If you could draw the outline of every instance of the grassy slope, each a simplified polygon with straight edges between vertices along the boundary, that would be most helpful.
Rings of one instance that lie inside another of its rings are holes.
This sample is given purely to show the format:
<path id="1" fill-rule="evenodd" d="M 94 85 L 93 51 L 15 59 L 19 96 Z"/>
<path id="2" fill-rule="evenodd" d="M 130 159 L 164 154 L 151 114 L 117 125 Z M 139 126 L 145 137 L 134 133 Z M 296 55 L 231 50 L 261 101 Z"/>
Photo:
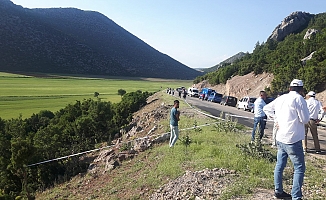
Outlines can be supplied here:
<path id="1" fill-rule="evenodd" d="M 221 199 L 230 199 L 235 196 L 242 196 L 242 199 L 249 199 L 248 195 L 254 194 L 256 188 L 265 188 L 272 193 L 273 189 L 273 175 L 274 163 L 244 155 L 235 145 L 247 143 L 250 141 L 250 134 L 244 134 L 244 132 L 234 133 L 228 133 L 220 132 L 213 126 L 202 127 L 202 131 L 196 131 L 192 130 L 180 132 L 181 138 L 188 134 L 193 142 L 187 151 L 179 139 L 173 151 L 166 144 L 155 145 L 153 148 L 139 154 L 138 156 L 131 160 L 123 162 L 121 166 L 110 172 L 96 176 L 89 174 L 78 176 L 66 183 L 60 184 L 55 187 L 37 195 L 37 199 L 148 199 L 151 194 L 166 183 L 184 174 L 186 170 L 201 170 L 207 168 L 226 168 L 235 170 L 239 176 L 235 177 L 233 184 L 228 186 L 225 190 Z M 316 199 L 326 199 L 326 194 L 319 194 L 322 190 L 326 173 L 320 166 L 325 165 L 324 160 L 315 160 L 307 159 L 307 169 L 304 188 L 314 195 Z M 180 129 L 193 126 L 195 120 L 198 125 L 213 122 L 213 120 L 194 115 L 193 117 L 182 116 L 181 120 L 179 125 Z M 285 169 L 284 186 L 287 191 L 290 191 L 293 170 L 289 167 Z M 164 102 L 170 102 L 174 99 L 168 95 L 164 95 Z M 165 127 L 168 131 L 168 122 L 165 120 L 159 123 Z M 181 103 L 181 110 L 187 107 L 182 101 Z"/>
<path id="2" fill-rule="evenodd" d="M 0 73 L 0 117 L 4 119 L 17 118 L 21 113 L 24 119 L 30 117 L 33 113 L 37 113 L 42 110 L 50 110 L 54 112 L 64 107 L 68 104 L 73 103 L 77 100 L 81 100 L 90 98 L 94 98 L 94 92 L 97 92 L 101 95 L 98 97 L 105 101 L 119 102 L 121 98 L 117 93 L 118 89 L 123 89 L 128 92 L 132 92 L 137 90 L 153 92 L 169 87 L 173 88 L 191 85 L 192 81 L 150 79 L 144 80 L 138 79 L 130 80 L 127 78 L 116 79 L 118 78 L 89 78 L 60 76 L 51 76 L 45 75 L 36 77 L 4 73 Z"/>

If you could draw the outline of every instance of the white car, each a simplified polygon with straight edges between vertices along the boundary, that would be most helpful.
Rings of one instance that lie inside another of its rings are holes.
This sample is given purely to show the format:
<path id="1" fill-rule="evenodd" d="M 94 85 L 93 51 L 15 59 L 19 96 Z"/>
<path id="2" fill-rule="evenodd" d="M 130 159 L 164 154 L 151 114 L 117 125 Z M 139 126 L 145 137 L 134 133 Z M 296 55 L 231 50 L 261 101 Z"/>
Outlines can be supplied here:
<path id="1" fill-rule="evenodd" d="M 254 103 L 257 98 L 253 97 L 246 96 L 239 100 L 236 107 L 239 109 L 244 109 L 242 110 L 248 111 L 246 110 L 251 111 L 253 109 L 254 105 Z"/>
<path id="2" fill-rule="evenodd" d="M 197 88 L 191 87 L 187 89 L 189 90 L 187 92 L 188 96 L 195 97 L 199 97 L 199 90 Z"/>

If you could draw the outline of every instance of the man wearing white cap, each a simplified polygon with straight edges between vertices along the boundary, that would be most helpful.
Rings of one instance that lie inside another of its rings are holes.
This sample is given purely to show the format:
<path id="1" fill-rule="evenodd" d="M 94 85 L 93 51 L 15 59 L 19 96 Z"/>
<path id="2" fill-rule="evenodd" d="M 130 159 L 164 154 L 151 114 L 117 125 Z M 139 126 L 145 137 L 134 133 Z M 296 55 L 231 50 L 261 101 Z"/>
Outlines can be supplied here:
<path id="1" fill-rule="evenodd" d="M 292 197 L 292 200 L 298 200 L 302 199 L 302 188 L 305 170 L 305 162 L 302 144 L 302 141 L 305 136 L 305 125 L 309 120 L 309 111 L 305 100 L 302 95 L 303 93 L 303 82 L 295 78 L 290 84 L 289 88 L 290 92 L 279 97 L 270 103 L 264 106 L 263 110 L 268 117 L 273 119 L 276 118 L 278 125 L 278 131 L 276 135 L 276 141 L 278 150 L 277 155 L 277 161 L 275 167 L 274 173 L 275 197 L 279 199 L 290 198 Z M 283 185 L 282 181 L 283 177 L 283 172 L 289 156 L 294 168 L 293 182 L 291 195 L 283 191 Z"/>
<path id="2" fill-rule="evenodd" d="M 314 142 L 315 151 L 316 153 L 320 153 L 320 147 L 317 130 L 317 124 L 319 123 L 320 119 L 318 119 L 318 114 L 320 111 L 321 115 L 321 119 L 324 115 L 324 111 L 321 102 L 315 99 L 315 92 L 311 91 L 306 95 L 306 99 L 307 105 L 309 110 L 310 118 L 309 122 L 305 125 L 305 138 L 303 142 L 303 147 L 306 152 L 307 152 L 307 138 L 308 128 L 309 128 L 313 138 Z"/>

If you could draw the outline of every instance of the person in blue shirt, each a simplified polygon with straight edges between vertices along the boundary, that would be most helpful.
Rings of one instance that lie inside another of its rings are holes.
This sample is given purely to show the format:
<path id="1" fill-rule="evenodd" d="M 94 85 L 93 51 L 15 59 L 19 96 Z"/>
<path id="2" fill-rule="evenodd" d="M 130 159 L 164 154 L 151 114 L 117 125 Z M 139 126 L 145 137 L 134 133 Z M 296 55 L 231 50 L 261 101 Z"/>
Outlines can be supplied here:
<path id="1" fill-rule="evenodd" d="M 169 146 L 172 147 L 173 147 L 177 140 L 179 136 L 178 124 L 180 113 L 177 109 L 179 108 L 179 102 L 180 101 L 176 100 L 174 101 L 174 105 L 170 112 L 170 130 L 171 128 L 170 139 Z"/>
<path id="2" fill-rule="evenodd" d="M 265 91 L 260 91 L 259 95 L 260 97 L 255 100 L 254 105 L 254 128 L 253 126 L 251 141 L 254 141 L 255 137 L 255 134 L 258 123 L 260 124 L 260 138 L 261 140 L 264 134 L 264 128 L 265 130 L 267 116 L 265 114 L 263 110 L 263 108 L 266 104 L 265 101 L 267 97 L 267 95 Z"/>

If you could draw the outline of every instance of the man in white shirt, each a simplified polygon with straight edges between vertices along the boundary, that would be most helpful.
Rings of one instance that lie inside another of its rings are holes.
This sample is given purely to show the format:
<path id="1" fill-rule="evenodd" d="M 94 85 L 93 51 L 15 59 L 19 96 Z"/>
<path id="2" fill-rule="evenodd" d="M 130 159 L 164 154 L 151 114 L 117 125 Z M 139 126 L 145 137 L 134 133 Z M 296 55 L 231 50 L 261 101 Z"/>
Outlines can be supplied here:
<path id="1" fill-rule="evenodd" d="M 317 130 L 317 125 L 322 118 L 324 114 L 324 111 L 321 102 L 315 99 L 315 92 L 311 91 L 306 95 L 306 99 L 307 105 L 309 110 L 310 118 L 309 122 L 305 125 L 305 138 L 303 142 L 303 147 L 306 152 L 307 152 L 307 138 L 308 128 L 309 128 L 313 138 L 314 142 L 315 152 L 317 153 L 321 153 Z M 321 112 L 321 119 L 318 119 L 318 113 Z"/>
<path id="2" fill-rule="evenodd" d="M 297 200 L 302 199 L 302 188 L 305 170 L 305 162 L 302 144 L 305 134 L 305 125 L 309 120 L 309 112 L 306 101 L 303 97 L 303 82 L 295 78 L 290 84 L 290 92 L 279 97 L 270 103 L 266 105 L 263 109 L 267 116 L 272 119 L 276 118 L 279 128 L 276 137 L 276 141 L 278 150 L 277 155 L 277 161 L 274 172 L 275 197 L 279 199 L 292 197 L 293 200 Z M 294 168 L 293 182 L 291 195 L 283 191 L 283 183 L 282 185 L 283 172 L 287 162 L 288 157 L 290 158 Z"/>

